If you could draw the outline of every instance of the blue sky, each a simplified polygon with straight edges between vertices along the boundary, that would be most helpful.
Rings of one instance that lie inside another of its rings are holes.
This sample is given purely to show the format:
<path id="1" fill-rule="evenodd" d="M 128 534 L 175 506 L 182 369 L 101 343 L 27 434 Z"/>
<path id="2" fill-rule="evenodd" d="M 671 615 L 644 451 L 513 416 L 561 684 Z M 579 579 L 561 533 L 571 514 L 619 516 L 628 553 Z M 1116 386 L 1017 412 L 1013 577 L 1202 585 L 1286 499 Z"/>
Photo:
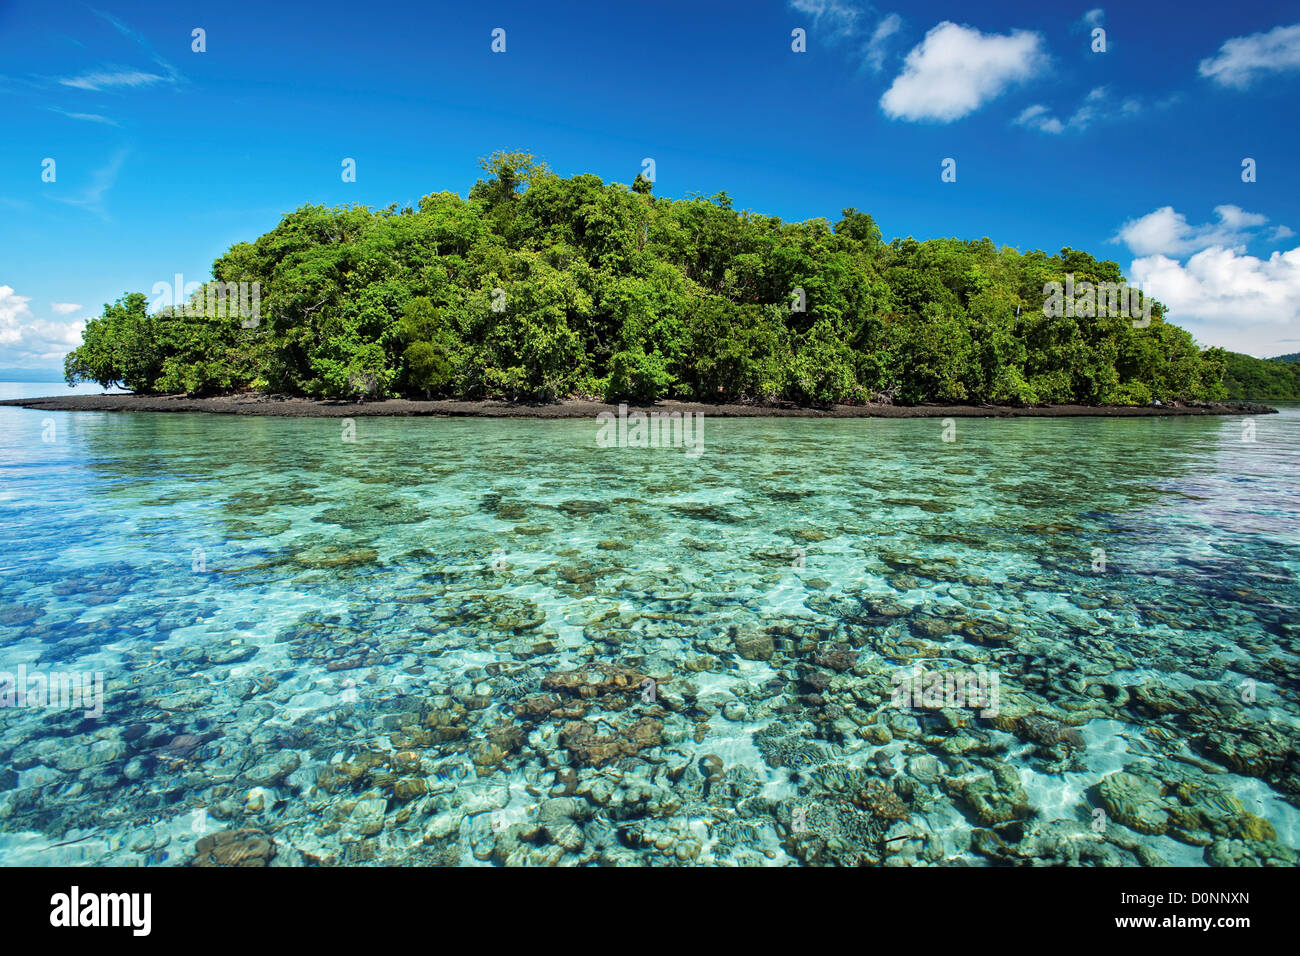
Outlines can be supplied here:
<path id="1" fill-rule="evenodd" d="M 54 5 L 0 0 L 0 224 L 0 367 L 57 368 L 84 320 L 125 291 L 149 292 L 178 273 L 199 282 L 229 244 L 258 236 L 301 203 L 407 204 L 446 188 L 464 194 L 478 176 L 477 159 L 497 149 L 530 149 L 563 175 L 587 172 L 629 183 L 651 157 L 659 196 L 728 191 L 737 206 L 792 219 L 836 217 L 848 205 L 873 213 L 886 236 L 988 238 L 1023 249 L 1071 246 L 1114 260 L 1202 341 L 1264 356 L 1300 350 L 1300 130 L 1300 3 L 1241 2 L 1196 13 L 1175 2 L 1043 7 L 1027 2 L 870 4 L 839 0 L 486 3 L 319 2 L 299 7 L 258 3 Z M 941 182 L 943 159 L 956 159 L 957 182 Z M 340 178 L 344 157 L 357 160 L 356 183 Z M 506 52 L 491 52 L 493 29 L 506 30 Z M 1242 160 L 1256 161 L 1256 182 L 1242 182 Z M 792 50 L 794 29 L 806 30 L 806 53 Z M 1092 51 L 1094 29 L 1105 30 L 1106 52 Z M 45 159 L 55 160 L 55 181 L 41 181 Z M 195 28 L 205 30 L 206 51 L 193 51 Z"/>

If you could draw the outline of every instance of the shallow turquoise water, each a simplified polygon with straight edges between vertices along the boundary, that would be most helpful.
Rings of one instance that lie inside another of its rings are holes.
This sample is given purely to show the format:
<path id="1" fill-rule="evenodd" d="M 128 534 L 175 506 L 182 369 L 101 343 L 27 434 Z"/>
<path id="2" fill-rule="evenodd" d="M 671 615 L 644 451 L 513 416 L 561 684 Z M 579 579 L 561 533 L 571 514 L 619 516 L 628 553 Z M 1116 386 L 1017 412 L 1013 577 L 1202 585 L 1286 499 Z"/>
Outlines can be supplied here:
<path id="1" fill-rule="evenodd" d="M 699 459 L 675 449 L 597 448 L 595 421 L 357 420 L 349 442 L 339 421 L 168 414 L 49 413 L 1 408 L 0 425 L 0 671 L 102 673 L 103 716 L 39 705 L 0 711 L 0 862 L 186 863 L 200 838 L 224 830 L 255 829 L 272 839 L 277 862 L 740 863 L 1292 863 L 1300 839 L 1297 656 L 1300 410 L 1258 418 L 1249 443 L 1240 418 L 958 420 L 955 442 L 943 442 L 941 421 L 707 420 Z M 997 717 L 966 706 L 896 707 L 890 683 L 919 662 L 927 669 L 998 674 Z M 593 661 L 627 667 L 624 688 Z"/>

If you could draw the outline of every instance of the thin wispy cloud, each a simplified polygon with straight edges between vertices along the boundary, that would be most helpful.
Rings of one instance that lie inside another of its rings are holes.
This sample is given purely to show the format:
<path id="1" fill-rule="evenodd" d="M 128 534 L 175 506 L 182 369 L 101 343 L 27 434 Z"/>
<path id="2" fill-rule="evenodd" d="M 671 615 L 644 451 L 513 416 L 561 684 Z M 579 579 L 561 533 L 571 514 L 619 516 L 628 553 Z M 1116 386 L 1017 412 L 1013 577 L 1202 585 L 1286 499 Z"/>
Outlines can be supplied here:
<path id="1" fill-rule="evenodd" d="M 814 26 L 829 39 L 841 39 L 850 37 L 858 33 L 858 26 L 866 10 L 849 0 L 790 0 L 791 8 L 801 13 L 812 17 Z"/>
<path id="2" fill-rule="evenodd" d="M 89 91 L 117 90 L 146 88 L 162 84 L 176 85 L 183 80 L 183 76 L 173 65 L 158 54 L 144 35 L 110 14 L 90 7 L 91 12 L 102 19 L 121 35 L 146 53 L 160 71 L 153 71 L 135 68 L 110 65 L 71 76 L 58 77 L 58 83 L 64 86 Z"/>
<path id="3" fill-rule="evenodd" d="M 880 20 L 867 44 L 864 56 L 865 63 L 874 72 L 879 73 L 883 69 L 885 57 L 888 51 L 889 41 L 900 31 L 903 20 L 898 14 L 891 13 Z"/>
<path id="4" fill-rule="evenodd" d="M 143 35 L 112 15 L 94 7 L 88 7 L 92 12 L 114 27 L 117 31 L 151 52 L 153 51 L 147 40 Z"/>
<path id="5" fill-rule="evenodd" d="M 89 10 L 109 24 L 119 33 L 140 47 L 154 59 L 161 61 L 161 58 L 145 35 L 111 14 L 88 5 Z"/>
<path id="6" fill-rule="evenodd" d="M 93 171 L 90 184 L 77 196 L 49 195 L 51 199 L 95 214 L 108 221 L 109 217 L 104 204 L 105 196 L 115 183 L 127 155 L 127 151 L 123 149 L 116 152 L 105 166 Z"/>
<path id="7" fill-rule="evenodd" d="M 870 3 L 859 3 L 854 0 L 789 0 L 789 8 L 812 18 L 812 28 L 826 44 L 842 45 L 860 52 L 861 64 L 873 72 L 881 72 L 892 39 L 900 32 L 904 20 L 896 13 L 880 14 Z"/>
<path id="8" fill-rule="evenodd" d="M 130 40 L 147 53 L 156 64 L 164 68 L 167 78 L 171 80 L 181 80 L 181 74 L 173 65 L 159 54 L 145 36 L 110 14 L 91 7 L 92 12 L 99 16 L 107 22 L 122 35 Z"/>
<path id="9" fill-rule="evenodd" d="M 74 77 L 60 78 L 59 83 L 65 86 L 94 91 L 121 87 L 136 88 L 162 82 L 168 82 L 168 77 L 136 70 L 119 70 L 94 72 Z"/>
<path id="10" fill-rule="evenodd" d="M 1144 110 L 1137 98 L 1128 98 L 1116 103 L 1105 86 L 1095 88 L 1089 92 L 1080 106 L 1066 119 L 1059 118 L 1046 105 L 1036 104 L 1028 107 L 1018 115 L 1013 124 L 1036 130 L 1043 133 L 1058 135 L 1069 132 L 1082 132 L 1099 121 L 1138 117 Z"/>
<path id="11" fill-rule="evenodd" d="M 37 77 L 0 74 L 0 92 L 19 94 L 48 88 L 48 80 Z"/>
<path id="12" fill-rule="evenodd" d="M 121 127 L 118 122 L 108 117 L 103 116 L 99 114 L 74 112 L 67 111 L 53 106 L 50 110 L 72 119 L 117 127 Z"/>

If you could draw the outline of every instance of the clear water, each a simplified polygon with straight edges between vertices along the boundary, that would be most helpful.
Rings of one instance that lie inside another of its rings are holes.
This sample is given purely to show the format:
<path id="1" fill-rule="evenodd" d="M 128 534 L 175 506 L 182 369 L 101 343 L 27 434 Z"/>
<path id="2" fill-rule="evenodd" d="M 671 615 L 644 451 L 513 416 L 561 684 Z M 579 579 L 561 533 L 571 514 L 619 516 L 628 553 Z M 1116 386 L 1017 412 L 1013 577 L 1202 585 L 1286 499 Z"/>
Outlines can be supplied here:
<path id="1" fill-rule="evenodd" d="M 0 709 L 0 863 L 179 864 L 192 859 L 198 839 L 222 830 L 257 829 L 274 841 L 278 863 L 797 863 L 1216 862 L 1227 854 L 1285 863 L 1300 840 L 1296 662 L 1300 553 L 1300 409 L 1257 418 L 1251 443 L 1239 418 L 960 420 L 949 443 L 938 420 L 706 420 L 701 457 L 670 448 L 597 448 L 595 421 L 356 419 L 353 442 L 341 422 L 185 414 L 48 413 L 0 407 L 0 670 L 103 675 L 103 714 L 39 703 Z M 997 671 L 1002 719 L 890 703 L 891 679 L 920 660 L 928 668 Z M 659 700 L 623 690 L 572 699 L 579 714 L 519 715 L 519 702 L 544 693 L 543 678 L 597 662 L 617 663 L 659 680 Z M 650 742 L 613 759 L 579 758 L 565 740 L 576 720 L 617 741 L 641 717 L 661 722 Z M 1097 782 L 1123 768 L 1156 789 L 1145 810 L 1128 813 L 1098 796 Z M 772 656 L 738 654 L 736 633 L 771 634 Z M 1002 777 L 992 811 L 975 795 L 992 772 L 1009 766 L 1020 787 Z M 861 795 L 885 787 L 903 804 L 900 815 Z M 1078 729 L 1077 745 L 1052 743 L 1042 728 Z M 511 737 L 502 754 L 483 755 L 490 730 Z M 452 740 L 422 732 L 453 714 Z"/>

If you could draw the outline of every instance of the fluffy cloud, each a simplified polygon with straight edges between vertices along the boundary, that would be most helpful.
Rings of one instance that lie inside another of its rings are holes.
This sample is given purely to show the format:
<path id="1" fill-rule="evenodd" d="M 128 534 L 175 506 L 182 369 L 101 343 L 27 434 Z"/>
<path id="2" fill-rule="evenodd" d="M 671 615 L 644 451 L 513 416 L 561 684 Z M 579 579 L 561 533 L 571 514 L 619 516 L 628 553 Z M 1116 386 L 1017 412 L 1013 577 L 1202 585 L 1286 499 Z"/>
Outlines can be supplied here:
<path id="1" fill-rule="evenodd" d="M 80 344 L 84 319 L 57 321 L 35 318 L 29 307 L 30 297 L 17 295 L 12 287 L 0 284 L 0 365 L 20 367 L 48 366 L 60 363 L 66 352 Z"/>
<path id="2" fill-rule="evenodd" d="M 1201 61 L 1199 65 L 1199 74 L 1225 87 L 1245 89 L 1264 74 L 1300 69 L 1300 23 L 1289 26 L 1279 26 L 1269 31 L 1230 39 L 1224 42 L 1216 55 Z"/>
<path id="3" fill-rule="evenodd" d="M 52 309 L 56 314 L 63 315 L 67 315 L 77 311 L 83 307 L 79 304 L 69 303 L 61 303 L 55 302 L 50 304 Z"/>
<path id="4" fill-rule="evenodd" d="M 1236 350 L 1275 354 L 1282 350 L 1282 334 L 1300 332 L 1300 247 L 1262 259 L 1216 245 L 1192 255 L 1184 264 L 1160 254 L 1136 259 L 1130 269 L 1131 281 L 1169 307 L 1171 319 L 1182 325 L 1192 326 L 1200 340 Z"/>
<path id="5" fill-rule="evenodd" d="M 1124 241 L 1136 256 L 1127 272 L 1131 282 L 1166 305 L 1172 320 L 1191 329 L 1201 342 L 1259 355 L 1272 355 L 1290 350 L 1282 344 L 1300 330 L 1300 248 L 1273 252 L 1267 259 L 1246 254 L 1246 244 L 1254 239 L 1284 239 L 1293 233 L 1283 225 L 1264 232 L 1269 217 L 1228 204 L 1215 208 L 1216 222 L 1194 225 L 1169 206 L 1125 223 L 1113 241 Z"/>
<path id="6" fill-rule="evenodd" d="M 1268 216 L 1247 212 L 1234 205 L 1221 205 L 1215 208 L 1217 222 L 1198 225 L 1189 224 L 1184 215 L 1167 206 L 1134 220 L 1128 220 L 1111 240 L 1125 243 L 1135 256 L 1166 255 L 1178 257 L 1213 246 L 1220 246 L 1241 252 L 1255 236 L 1254 231 L 1268 223 Z M 1279 226 L 1274 231 L 1273 239 L 1285 238 L 1291 232 L 1286 226 Z"/>
<path id="7" fill-rule="evenodd" d="M 1004 92 L 1010 85 L 1030 79 L 1044 69 L 1048 60 L 1041 35 L 1021 29 L 1006 35 L 985 34 L 974 28 L 945 21 L 930 30 L 922 41 L 907 54 L 902 71 L 880 100 L 880 106 L 890 118 L 917 121 L 951 122 L 972 112 Z"/>

